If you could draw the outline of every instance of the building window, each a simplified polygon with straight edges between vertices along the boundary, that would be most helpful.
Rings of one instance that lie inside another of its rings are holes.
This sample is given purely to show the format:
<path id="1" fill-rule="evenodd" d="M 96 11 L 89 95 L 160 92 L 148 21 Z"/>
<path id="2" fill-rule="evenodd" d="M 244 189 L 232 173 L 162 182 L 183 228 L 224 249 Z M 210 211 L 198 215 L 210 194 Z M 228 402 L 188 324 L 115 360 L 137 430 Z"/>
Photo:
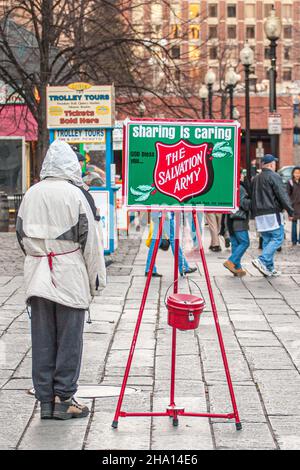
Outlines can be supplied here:
<path id="1" fill-rule="evenodd" d="M 264 16 L 266 19 L 269 15 L 272 8 L 272 5 L 274 4 L 270 3 L 269 4 L 265 4 L 264 7 Z"/>
<path id="2" fill-rule="evenodd" d="M 171 26 L 171 30 L 170 35 L 171 39 L 175 39 L 180 37 L 180 26 L 178 24 L 174 24 L 172 25 Z"/>
<path id="3" fill-rule="evenodd" d="M 270 47 L 265 47 L 264 50 L 264 58 L 267 59 L 265 60 L 270 59 Z"/>
<path id="4" fill-rule="evenodd" d="M 291 47 L 284 47 L 284 60 L 290 60 L 291 58 Z"/>
<path id="5" fill-rule="evenodd" d="M 218 36 L 217 26 L 210 26 L 209 29 L 209 39 L 216 39 Z"/>
<path id="6" fill-rule="evenodd" d="M 189 46 L 189 58 L 190 60 L 195 62 L 199 61 L 200 57 L 200 48 L 197 46 Z"/>
<path id="7" fill-rule="evenodd" d="M 158 2 L 154 2 L 156 3 L 151 4 L 151 20 L 152 24 L 157 24 L 161 25 L 162 24 L 163 12 L 162 5 Z"/>
<path id="8" fill-rule="evenodd" d="M 209 4 L 208 7 L 208 16 L 211 17 L 217 17 L 218 15 L 218 5 L 216 4 Z"/>
<path id="9" fill-rule="evenodd" d="M 212 60 L 216 60 L 217 58 L 217 47 L 211 47 L 209 51 L 209 58 Z"/>
<path id="10" fill-rule="evenodd" d="M 191 25 L 189 28 L 189 39 L 199 39 L 200 37 L 200 26 L 198 25 Z"/>
<path id="11" fill-rule="evenodd" d="M 286 19 L 292 19 L 292 5 L 290 4 L 283 4 L 282 7 L 282 17 Z"/>
<path id="12" fill-rule="evenodd" d="M 292 69 L 287 69 L 283 70 L 283 81 L 291 81 L 292 79 Z"/>
<path id="13" fill-rule="evenodd" d="M 173 46 L 172 48 L 171 46 L 170 54 L 172 59 L 180 59 L 180 47 L 178 46 Z"/>
<path id="14" fill-rule="evenodd" d="M 255 26 L 251 25 L 248 25 L 246 28 L 246 39 L 255 39 Z"/>
<path id="15" fill-rule="evenodd" d="M 256 17 L 255 8 L 255 4 L 251 3 L 252 4 L 246 4 L 245 7 L 245 18 L 254 18 Z"/>
<path id="16" fill-rule="evenodd" d="M 132 20 L 134 24 L 139 24 L 143 22 L 144 14 L 144 6 L 142 5 L 137 5 L 132 8 Z"/>
<path id="17" fill-rule="evenodd" d="M 175 80 L 178 84 L 179 83 L 181 78 L 181 74 L 180 69 L 176 69 L 175 72 Z"/>
<path id="18" fill-rule="evenodd" d="M 292 26 L 290 25 L 285 25 L 283 28 L 283 37 L 286 39 L 291 39 L 292 37 Z"/>
<path id="19" fill-rule="evenodd" d="M 236 5 L 228 5 L 227 8 L 227 16 L 231 18 L 235 18 L 236 16 Z"/>
<path id="20" fill-rule="evenodd" d="M 189 5 L 189 19 L 194 19 L 200 16 L 200 4 L 193 3 Z"/>
<path id="21" fill-rule="evenodd" d="M 229 39 L 235 39 L 236 37 L 236 26 L 228 26 L 227 33 L 228 40 Z"/>
<path id="22" fill-rule="evenodd" d="M 269 80 L 270 77 L 269 74 L 270 67 L 266 67 L 265 70 L 265 79 L 268 80 Z"/>

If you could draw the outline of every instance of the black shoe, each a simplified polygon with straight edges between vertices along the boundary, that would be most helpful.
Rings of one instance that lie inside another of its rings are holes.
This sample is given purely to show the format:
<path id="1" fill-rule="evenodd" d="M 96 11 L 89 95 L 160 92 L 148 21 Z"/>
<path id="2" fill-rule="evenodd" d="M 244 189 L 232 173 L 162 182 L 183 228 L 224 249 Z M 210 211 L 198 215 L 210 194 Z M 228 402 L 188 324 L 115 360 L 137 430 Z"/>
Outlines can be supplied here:
<path id="1" fill-rule="evenodd" d="M 230 247 L 230 239 L 229 238 L 225 238 L 225 247 L 228 248 Z"/>
<path id="2" fill-rule="evenodd" d="M 42 403 L 41 401 L 40 406 L 40 415 L 41 419 L 53 419 L 54 403 L 55 402 L 48 402 Z"/>
<path id="3" fill-rule="evenodd" d="M 62 400 L 58 397 L 55 397 L 55 400 L 53 416 L 55 419 L 62 420 L 66 420 L 74 418 L 86 418 L 89 414 L 89 409 L 87 406 L 79 404 L 73 397 L 67 400 Z"/>
<path id="4" fill-rule="evenodd" d="M 159 278 L 163 277 L 161 274 L 157 273 L 152 273 L 152 277 L 156 277 Z M 148 273 L 145 273 L 145 277 L 149 276 L 148 275 Z"/>
<path id="5" fill-rule="evenodd" d="M 193 273 L 197 271 L 197 270 L 196 266 L 195 268 L 190 268 L 186 270 L 182 273 L 181 272 L 181 276 L 185 276 L 184 275 Z"/>
<path id="6" fill-rule="evenodd" d="M 212 246 L 211 251 L 215 252 L 219 252 L 222 251 L 221 247 L 219 246 Z"/>
<path id="7" fill-rule="evenodd" d="M 279 247 L 277 250 L 277 252 L 281 252 L 282 251 L 282 247 Z"/>

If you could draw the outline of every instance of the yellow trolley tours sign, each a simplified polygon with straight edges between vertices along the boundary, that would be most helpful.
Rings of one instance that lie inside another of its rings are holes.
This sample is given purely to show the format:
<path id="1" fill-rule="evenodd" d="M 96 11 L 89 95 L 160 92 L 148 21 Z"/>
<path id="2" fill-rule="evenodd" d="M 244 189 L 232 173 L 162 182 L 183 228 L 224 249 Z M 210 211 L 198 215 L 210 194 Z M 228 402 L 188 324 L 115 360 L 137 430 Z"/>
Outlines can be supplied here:
<path id="1" fill-rule="evenodd" d="M 47 86 L 47 123 L 48 129 L 79 129 L 110 128 L 114 126 L 115 114 L 115 107 L 114 86 L 94 86 L 87 83 L 73 83 L 67 86 Z"/>

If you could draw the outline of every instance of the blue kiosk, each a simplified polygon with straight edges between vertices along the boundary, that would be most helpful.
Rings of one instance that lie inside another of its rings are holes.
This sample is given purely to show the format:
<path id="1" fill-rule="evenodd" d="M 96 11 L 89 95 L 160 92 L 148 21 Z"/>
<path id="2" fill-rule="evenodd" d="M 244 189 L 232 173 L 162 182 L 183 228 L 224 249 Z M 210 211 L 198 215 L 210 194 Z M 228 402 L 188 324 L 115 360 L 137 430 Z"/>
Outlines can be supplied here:
<path id="1" fill-rule="evenodd" d="M 94 86 L 84 83 L 74 83 L 63 87 L 49 86 L 47 90 L 47 108 L 48 126 L 51 144 L 57 137 L 70 143 L 99 143 L 99 133 L 105 136 L 105 186 L 90 186 L 90 191 L 94 198 L 96 207 L 99 207 L 102 226 L 104 250 L 105 254 L 112 254 L 118 246 L 118 238 L 116 222 L 116 193 L 119 189 L 115 185 L 113 166 L 114 161 L 113 150 L 114 108 L 114 91 L 113 86 Z M 82 128 L 81 124 L 87 126 Z"/>

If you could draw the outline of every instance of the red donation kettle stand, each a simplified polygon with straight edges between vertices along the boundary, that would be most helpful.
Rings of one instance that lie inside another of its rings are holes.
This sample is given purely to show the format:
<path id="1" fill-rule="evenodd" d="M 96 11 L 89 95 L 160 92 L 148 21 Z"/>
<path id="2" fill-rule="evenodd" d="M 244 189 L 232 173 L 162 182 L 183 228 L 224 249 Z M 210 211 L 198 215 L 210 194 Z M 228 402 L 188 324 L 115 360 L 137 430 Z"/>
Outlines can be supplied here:
<path id="1" fill-rule="evenodd" d="M 171 374 L 170 385 L 170 403 L 166 410 L 161 412 L 129 412 L 121 410 L 124 396 L 139 332 L 157 254 L 160 240 L 162 234 L 165 217 L 165 212 L 163 211 L 160 218 L 158 235 L 155 244 L 150 267 L 144 289 L 141 303 L 132 341 L 118 401 L 112 426 L 114 428 L 118 427 L 119 418 L 132 417 L 160 417 L 164 416 L 172 418 L 174 427 L 178 425 L 178 416 L 217 418 L 222 418 L 235 420 L 236 430 L 242 430 L 242 425 L 239 416 L 224 344 L 209 274 L 202 241 L 200 229 L 195 209 L 192 214 L 197 236 L 201 258 L 208 290 L 216 329 L 232 405 L 232 412 L 228 413 L 202 413 L 186 412 L 184 408 L 176 405 L 175 400 L 176 345 L 177 335 L 177 330 L 186 330 L 198 328 L 201 313 L 202 314 L 205 304 L 203 299 L 194 295 L 178 293 L 178 271 L 179 249 L 180 217 L 180 212 L 176 212 L 175 219 L 176 224 L 175 233 L 174 274 L 173 293 L 167 299 L 166 304 L 168 311 L 168 323 L 172 328 Z"/>

